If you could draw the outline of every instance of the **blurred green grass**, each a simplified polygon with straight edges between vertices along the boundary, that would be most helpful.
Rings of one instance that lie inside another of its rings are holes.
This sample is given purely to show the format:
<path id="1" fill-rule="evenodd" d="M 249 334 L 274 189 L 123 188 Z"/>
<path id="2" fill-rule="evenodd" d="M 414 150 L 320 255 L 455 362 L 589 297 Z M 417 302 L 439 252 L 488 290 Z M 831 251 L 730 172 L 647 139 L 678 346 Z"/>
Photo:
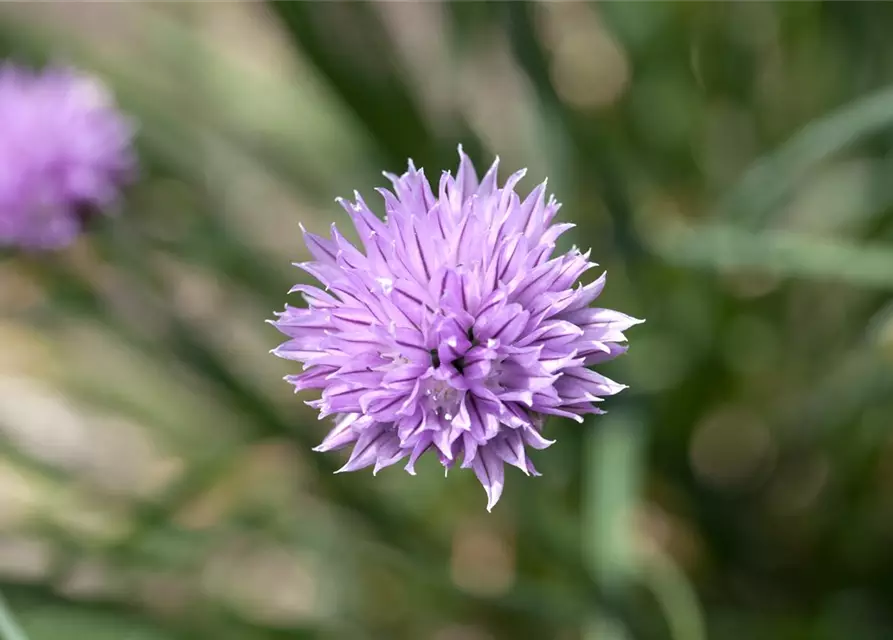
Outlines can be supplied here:
<path id="1" fill-rule="evenodd" d="M 30 640 L 65 638 L 264 640 L 277 638 L 594 639 L 867 639 L 893 636 L 890 491 L 893 373 L 891 145 L 893 128 L 891 6 L 883 3 L 246 3 L 8 4 L 0 7 L 0 45 L 5 55 L 34 62 L 63 59 L 98 72 L 139 121 L 142 174 L 120 217 L 65 253 L 36 259 L 6 258 L 0 266 L 0 431 L 0 583 Z M 538 455 L 539 480 L 509 474 L 504 502 L 489 516 L 473 479 L 422 465 L 418 477 L 332 475 L 339 458 L 309 454 L 324 428 L 280 379 L 289 368 L 266 354 L 278 338 L 264 323 L 301 275 L 288 264 L 302 258 L 297 222 L 315 230 L 346 221 L 331 199 L 380 184 L 379 170 L 399 171 L 409 156 L 433 173 L 453 166 L 459 141 L 480 166 L 499 153 L 505 168 L 531 167 L 531 181 L 548 174 L 568 220 L 578 224 L 571 242 L 588 247 L 610 276 L 604 303 L 649 320 L 632 334 L 630 353 L 604 370 L 631 387 L 600 421 L 549 426 L 559 443 Z"/>

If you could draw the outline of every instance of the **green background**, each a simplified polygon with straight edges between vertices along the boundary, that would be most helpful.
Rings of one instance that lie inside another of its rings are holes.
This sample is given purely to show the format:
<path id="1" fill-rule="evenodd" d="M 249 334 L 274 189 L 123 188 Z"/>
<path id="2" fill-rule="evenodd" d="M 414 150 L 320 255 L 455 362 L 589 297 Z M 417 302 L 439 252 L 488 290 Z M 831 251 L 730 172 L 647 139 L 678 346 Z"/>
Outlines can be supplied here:
<path id="1" fill-rule="evenodd" d="M 59 3 L 0 5 L 0 50 L 24 63 L 69 62 L 98 74 L 139 124 L 140 181 L 125 192 L 119 217 L 100 222 L 74 246 L 51 255 L 3 255 L 0 275 L 0 587 L 30 640 L 279 640 L 284 638 L 454 640 L 865 640 L 893 638 L 893 104 L 893 5 L 885 3 L 266 3 Z M 265 323 L 303 274 L 289 265 L 308 258 L 297 224 L 322 233 L 333 221 L 352 236 L 335 198 L 384 184 L 380 171 L 402 171 L 409 156 L 431 176 L 455 167 L 460 142 L 482 170 L 499 154 L 504 174 L 528 166 L 523 191 L 548 176 L 574 237 L 609 274 L 602 304 L 648 320 L 629 332 L 631 352 L 600 370 L 631 388 L 605 403 L 609 414 L 581 425 L 555 419 L 547 428 L 558 444 L 533 456 L 544 477 L 531 480 L 509 469 L 505 495 L 491 515 L 473 473 L 443 474 L 429 459 L 413 479 L 398 468 L 333 476 L 343 456 L 311 454 L 326 428 L 280 378 L 296 368 L 268 354 L 282 338 Z"/>

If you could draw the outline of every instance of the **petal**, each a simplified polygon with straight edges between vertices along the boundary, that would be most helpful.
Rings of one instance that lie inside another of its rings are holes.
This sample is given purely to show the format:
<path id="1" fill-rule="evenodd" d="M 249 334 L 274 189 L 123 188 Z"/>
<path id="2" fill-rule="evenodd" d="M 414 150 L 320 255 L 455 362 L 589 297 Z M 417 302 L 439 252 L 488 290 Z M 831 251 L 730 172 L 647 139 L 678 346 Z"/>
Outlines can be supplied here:
<path id="1" fill-rule="evenodd" d="M 545 371 L 534 371 L 530 369 L 515 365 L 508 361 L 503 364 L 503 369 L 499 381 L 501 385 L 507 389 L 514 390 L 522 389 L 532 391 L 538 391 L 552 386 L 559 378 L 561 374 L 551 374 Z"/>
<path id="2" fill-rule="evenodd" d="M 391 444 L 395 436 L 384 428 L 364 430 L 358 439 L 346 464 L 334 473 L 338 473 L 355 471 L 372 465 L 377 461 L 379 452 L 383 447 Z"/>
<path id="3" fill-rule="evenodd" d="M 397 438 L 392 436 L 389 438 L 385 438 L 379 445 L 376 454 L 376 458 L 375 465 L 373 469 L 373 476 L 377 475 L 380 470 L 394 464 L 409 455 L 410 451 L 402 448 Z"/>
<path id="4" fill-rule="evenodd" d="M 321 352 L 315 348 L 305 349 L 293 340 L 289 340 L 271 351 L 272 354 L 280 358 L 298 361 L 302 361 L 306 362 L 321 354 Z"/>
<path id="5" fill-rule="evenodd" d="M 300 225 L 307 248 L 316 260 L 324 264 L 334 266 L 336 262 L 336 255 L 338 250 L 333 242 L 315 234 L 306 231 L 302 224 Z"/>
<path id="6" fill-rule="evenodd" d="M 408 364 L 397 366 L 386 373 L 382 381 L 382 385 L 385 389 L 408 391 L 419 379 L 427 377 L 429 366 L 410 363 Z"/>
<path id="7" fill-rule="evenodd" d="M 539 450 L 545 449 L 555 443 L 555 440 L 548 440 L 541 435 L 537 429 L 533 428 L 525 428 L 520 431 L 525 444 Z"/>
<path id="8" fill-rule="evenodd" d="M 411 475 L 416 475 L 415 465 L 420 456 L 430 449 L 432 445 L 431 434 L 426 432 L 422 436 L 414 446 L 410 454 L 409 460 L 404 469 Z"/>
<path id="9" fill-rule="evenodd" d="M 481 303 L 481 290 L 479 274 L 464 267 L 458 267 L 448 271 L 446 277 L 445 293 L 440 302 L 441 307 L 453 313 L 466 312 L 472 314 L 477 314 Z"/>
<path id="10" fill-rule="evenodd" d="M 537 330 L 520 340 L 518 344 L 522 346 L 544 345 L 544 349 L 554 351 L 558 350 L 561 346 L 572 342 L 584 333 L 577 325 L 561 320 L 553 320 L 545 323 Z"/>
<path id="11" fill-rule="evenodd" d="M 518 275 L 528 253 L 528 240 L 522 235 L 516 234 L 503 242 L 496 253 L 496 260 L 492 263 L 493 270 L 491 275 L 492 281 L 492 288 L 496 289 L 499 283 L 509 282 Z"/>
<path id="12" fill-rule="evenodd" d="M 547 181 L 544 181 L 533 190 L 523 202 L 516 212 L 514 230 L 532 239 L 537 239 L 541 233 L 541 230 L 545 223 L 543 218 L 545 194 L 547 187 Z"/>
<path id="13" fill-rule="evenodd" d="M 488 498 L 487 507 L 487 511 L 492 511 L 492 509 L 499 500 L 502 494 L 504 486 L 504 468 L 503 461 L 496 456 L 493 452 L 488 451 L 487 448 L 482 448 L 478 453 L 474 461 L 473 466 L 475 473 L 485 490 Z"/>
<path id="14" fill-rule="evenodd" d="M 402 404 L 407 399 L 407 393 L 403 391 L 385 390 L 367 391 L 359 400 L 360 411 L 365 414 L 373 417 L 380 422 L 391 422 L 398 416 L 398 412 Z"/>
<path id="15" fill-rule="evenodd" d="M 451 201 L 458 196 L 460 206 L 478 190 L 478 181 L 474 165 L 465 153 L 461 144 L 458 148 L 460 158 L 460 162 L 455 183 L 456 195 L 450 197 Z"/>
<path id="16" fill-rule="evenodd" d="M 469 432 L 479 443 L 483 444 L 496 436 L 499 431 L 498 408 L 494 406 L 489 402 L 483 400 L 471 392 L 466 395 L 466 404 L 468 413 L 470 420 L 470 427 Z"/>
<path id="17" fill-rule="evenodd" d="M 478 196 L 484 197 L 493 194 L 496 190 L 496 182 L 500 160 L 497 155 L 494 161 L 482 179 L 480 184 L 476 192 Z"/>
<path id="18" fill-rule="evenodd" d="M 512 431 L 507 433 L 504 437 L 497 438 L 487 445 L 487 448 L 493 451 L 501 460 L 518 468 L 527 475 L 527 459 L 523 440 L 520 434 L 516 431 Z"/>
<path id="19" fill-rule="evenodd" d="M 339 306 L 339 302 L 332 296 L 316 287 L 305 285 L 296 285 L 290 289 L 289 293 L 300 292 L 306 303 L 313 308 L 318 309 L 333 308 Z"/>
<path id="20" fill-rule="evenodd" d="M 499 206 L 500 210 L 507 210 L 511 204 L 512 196 L 518 196 L 514 192 L 514 188 L 520 180 L 526 176 L 527 170 L 526 168 L 522 168 L 509 176 L 500 192 L 500 201 Z"/>
<path id="21" fill-rule="evenodd" d="M 335 428 L 329 432 L 321 444 L 314 448 L 313 451 L 320 452 L 325 452 L 340 449 L 348 445 L 357 440 L 358 435 L 352 428 L 355 422 L 360 418 L 360 414 L 355 414 L 346 415 L 337 422 Z"/>
<path id="22" fill-rule="evenodd" d="M 539 239 L 539 244 L 554 245 L 557 239 L 567 231 L 576 227 L 576 225 L 572 223 L 564 223 L 562 224 L 553 225 L 546 229 L 545 231 Z"/>
<path id="23" fill-rule="evenodd" d="M 530 416 L 526 410 L 518 404 L 514 402 L 502 402 L 501 405 L 502 412 L 500 418 L 503 423 L 514 429 L 521 428 L 527 428 L 532 429 L 533 425 L 531 421 Z"/>
<path id="24" fill-rule="evenodd" d="M 349 370 L 339 370 L 330 377 L 352 386 L 370 388 L 377 388 L 381 385 L 384 374 L 379 371 L 374 371 L 367 368 L 355 369 L 346 368 Z"/>
<path id="25" fill-rule="evenodd" d="M 608 361 L 624 353 L 628 350 L 628 346 L 615 343 L 607 343 L 608 351 L 594 350 L 588 352 L 584 350 L 579 355 L 584 357 L 583 366 L 589 366 Z"/>
<path id="26" fill-rule="evenodd" d="M 377 236 L 386 238 L 390 235 L 386 227 L 378 217 L 371 210 L 358 192 L 354 192 L 355 202 L 351 203 L 341 197 L 335 201 L 344 208 L 353 222 L 368 253 L 376 251 L 376 246 L 370 243 L 371 239 Z"/>
<path id="27" fill-rule="evenodd" d="M 354 331 L 360 329 L 367 329 L 371 326 L 378 323 L 375 317 L 368 309 L 362 308 L 341 307 L 331 310 L 328 316 L 331 327 L 340 331 Z"/>
<path id="28" fill-rule="evenodd" d="M 332 385 L 325 389 L 322 395 L 323 404 L 328 414 L 335 413 L 359 413 L 363 411 L 360 405 L 360 399 L 363 394 L 368 393 L 367 387 L 359 387 L 342 383 L 332 384 Z"/>
<path id="29" fill-rule="evenodd" d="M 479 340 L 497 340 L 505 344 L 511 344 L 517 340 L 526 326 L 530 314 L 517 304 L 510 304 L 502 307 L 498 307 L 493 309 L 477 319 L 474 328 L 474 335 Z"/>
<path id="30" fill-rule="evenodd" d="M 330 288 L 337 282 L 343 279 L 343 271 L 332 265 L 330 265 L 319 262 L 304 262 L 302 263 L 293 263 L 293 265 L 299 268 L 312 276 L 327 287 Z"/>
<path id="31" fill-rule="evenodd" d="M 463 393 L 459 403 L 459 409 L 456 415 L 452 418 L 451 423 L 454 428 L 463 431 L 469 431 L 472 427 L 472 423 L 467 404 L 467 393 Z"/>
<path id="32" fill-rule="evenodd" d="M 332 366 L 313 366 L 301 374 L 285 376 L 285 379 L 295 387 L 295 392 L 316 388 L 324 388 L 329 385 L 327 377 L 338 369 Z"/>
<path id="33" fill-rule="evenodd" d="M 561 383 L 567 383 L 571 382 L 588 392 L 596 396 L 613 395 L 627 388 L 627 386 L 613 381 L 604 376 L 584 367 L 577 367 L 564 370 L 559 381 Z"/>
<path id="34" fill-rule="evenodd" d="M 472 467 L 477 455 L 479 448 L 477 441 L 468 433 L 466 432 L 462 434 L 463 461 L 459 468 L 467 469 Z"/>
<path id="35" fill-rule="evenodd" d="M 454 460 L 453 446 L 457 439 L 462 435 L 463 431 L 452 426 L 447 422 L 438 418 L 437 423 L 440 428 L 432 431 L 432 441 L 445 459 L 450 460 Z"/>
<path id="36" fill-rule="evenodd" d="M 395 422 L 395 427 L 399 439 L 402 447 L 411 447 L 421 438 L 422 434 L 426 433 L 427 419 L 427 414 L 423 411 L 418 411 L 415 414 L 398 418 Z"/>
<path id="37" fill-rule="evenodd" d="M 565 314 L 582 309 L 589 306 L 600 294 L 605 286 L 606 278 L 606 273 L 603 273 L 598 279 L 587 285 L 580 288 L 575 291 L 573 301 L 566 307 Z"/>
<path id="38" fill-rule="evenodd" d="M 505 391 L 498 394 L 500 400 L 505 403 L 514 402 L 520 403 L 528 407 L 532 407 L 534 400 L 532 391 L 527 389 L 517 389 L 519 390 Z"/>
<path id="39" fill-rule="evenodd" d="M 456 264 L 469 265 L 482 259 L 486 228 L 480 214 L 480 206 L 475 196 L 470 202 L 458 223 L 455 232 L 447 249 L 447 255 L 453 256 Z"/>
<path id="40" fill-rule="evenodd" d="M 563 263 L 559 269 L 554 280 L 550 285 L 550 289 L 557 292 L 568 289 L 581 276 L 590 269 L 599 266 L 595 263 L 589 261 L 589 252 L 582 254 L 578 252 L 574 255 L 565 256 Z"/>
<path id="41" fill-rule="evenodd" d="M 585 361 L 583 357 L 578 357 L 576 349 L 568 354 L 551 355 L 542 357 L 539 361 L 540 364 L 546 372 L 551 373 L 558 372 L 565 368 L 582 366 Z"/>
<path id="42" fill-rule="evenodd" d="M 645 321 L 614 310 L 598 308 L 586 308 L 563 314 L 563 318 L 578 325 L 594 338 L 607 342 L 621 342 L 625 341 L 624 331 Z"/>
<path id="43" fill-rule="evenodd" d="M 529 271 L 520 272 L 508 286 L 512 302 L 520 302 L 526 308 L 530 307 L 539 295 L 547 291 L 559 273 L 560 261 L 554 260 L 538 266 Z"/>

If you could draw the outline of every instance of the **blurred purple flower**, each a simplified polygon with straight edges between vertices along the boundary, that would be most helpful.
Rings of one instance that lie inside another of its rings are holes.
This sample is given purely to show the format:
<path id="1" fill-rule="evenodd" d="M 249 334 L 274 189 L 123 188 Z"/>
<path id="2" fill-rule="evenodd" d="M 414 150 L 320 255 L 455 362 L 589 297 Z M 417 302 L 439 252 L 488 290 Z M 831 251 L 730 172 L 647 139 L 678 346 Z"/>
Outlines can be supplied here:
<path id="1" fill-rule="evenodd" d="M 132 131 L 131 123 L 115 109 L 111 96 L 97 79 L 67 69 L 50 69 L 38 72 L 5 63 L 0 68 L 0 246 L 15 246 L 28 249 L 53 249 L 67 245 L 76 237 L 88 217 L 108 210 L 117 200 L 119 187 L 133 176 L 136 163 L 131 151 Z"/>
<path id="2" fill-rule="evenodd" d="M 503 491 L 504 462 L 516 466 L 526 474 L 539 475 L 527 455 L 527 447 L 542 449 L 553 443 L 541 434 L 546 415 L 557 415 L 583 421 L 582 415 L 603 413 L 593 404 L 626 388 L 588 368 L 625 352 L 623 331 L 642 321 L 612 310 L 589 307 L 605 286 L 605 275 L 587 285 L 573 287 L 579 276 L 596 265 L 576 249 L 554 257 L 556 239 L 574 224 L 551 224 L 560 206 L 540 184 L 523 201 L 513 189 L 526 171 L 515 172 L 501 189 L 497 184 L 498 158 L 480 182 L 462 147 L 457 177 L 444 172 L 435 195 L 423 173 L 411 163 L 402 177 L 386 173 L 394 192 L 379 188 L 388 214 L 382 222 L 356 192 L 354 203 L 338 200 L 353 220 L 366 253 L 359 251 L 332 226 L 330 240 L 305 231 L 305 241 L 315 261 L 297 265 L 323 283 L 325 290 L 300 284 L 291 290 L 302 293 L 309 309 L 287 306 L 272 323 L 290 339 L 272 352 L 278 356 L 304 363 L 304 373 L 287 377 L 297 390 L 322 388 L 322 398 L 307 403 L 320 411 L 320 418 L 335 414 L 336 425 L 316 451 L 327 451 L 353 445 L 352 455 L 341 471 L 354 471 L 374 464 L 374 472 L 408 457 L 407 471 L 413 475 L 415 461 L 430 449 L 448 469 L 461 457 L 461 468 L 472 468 L 487 492 L 489 511 Z"/>

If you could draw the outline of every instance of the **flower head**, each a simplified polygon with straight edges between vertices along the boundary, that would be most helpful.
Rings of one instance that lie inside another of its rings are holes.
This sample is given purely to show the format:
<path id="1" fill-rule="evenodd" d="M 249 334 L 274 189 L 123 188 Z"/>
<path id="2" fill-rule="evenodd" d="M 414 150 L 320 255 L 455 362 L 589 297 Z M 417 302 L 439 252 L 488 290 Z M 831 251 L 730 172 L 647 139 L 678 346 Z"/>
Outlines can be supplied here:
<path id="1" fill-rule="evenodd" d="M 8 63 L 0 67 L 0 244 L 35 249 L 58 248 L 71 242 L 81 230 L 86 217 L 105 210 L 117 199 L 119 186 L 132 175 L 135 163 L 130 150 L 132 131 L 129 122 L 117 112 L 108 93 L 98 80 L 69 70 L 53 69 L 38 73 Z"/>
<path id="2" fill-rule="evenodd" d="M 582 274 L 596 265 L 578 250 L 555 256 L 555 242 L 572 224 L 552 224 L 560 205 L 546 194 L 545 182 L 523 199 L 513 189 L 526 172 L 513 173 L 501 188 L 497 183 L 498 158 L 480 181 L 462 148 L 457 176 L 444 172 L 436 195 L 424 174 L 410 162 L 408 171 L 400 177 L 385 173 L 394 190 L 379 189 L 388 214 L 382 221 L 356 192 L 354 202 L 339 201 L 353 221 L 363 245 L 363 252 L 346 240 L 333 224 L 329 239 L 305 231 L 305 241 L 315 261 L 297 265 L 320 281 L 326 290 L 300 284 L 291 290 L 302 294 L 309 308 L 287 307 L 272 323 L 290 339 L 273 351 L 276 355 L 304 363 L 304 373 L 287 377 L 297 390 L 322 389 L 321 398 L 307 403 L 320 411 L 320 419 L 334 415 L 336 425 L 316 450 L 325 451 L 354 446 L 343 472 L 374 465 L 375 472 L 408 457 L 407 472 L 412 473 L 419 456 L 432 451 L 445 467 L 472 468 L 487 492 L 490 510 L 503 491 L 504 463 L 514 465 L 526 474 L 539 475 L 528 457 L 528 448 L 543 449 L 553 443 L 541 434 L 546 416 L 555 415 L 582 421 L 583 415 L 601 413 L 594 403 L 625 388 L 588 368 L 625 352 L 623 331 L 640 321 L 619 312 L 590 307 L 605 285 L 605 275 L 586 285 L 574 285 Z"/>

